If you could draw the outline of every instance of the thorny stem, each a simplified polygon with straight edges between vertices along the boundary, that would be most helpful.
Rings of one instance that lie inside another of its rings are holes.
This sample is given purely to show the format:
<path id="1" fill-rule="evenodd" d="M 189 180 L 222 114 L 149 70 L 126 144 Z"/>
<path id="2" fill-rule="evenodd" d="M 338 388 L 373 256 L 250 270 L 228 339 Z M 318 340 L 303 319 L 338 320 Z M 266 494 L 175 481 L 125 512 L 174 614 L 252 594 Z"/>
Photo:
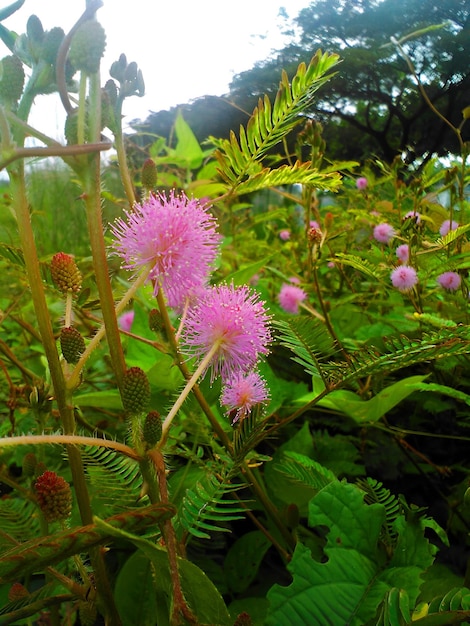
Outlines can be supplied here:
<path id="1" fill-rule="evenodd" d="M 182 617 L 191 624 L 198 625 L 197 617 L 193 614 L 186 601 L 183 594 L 179 573 L 177 553 L 177 542 L 175 533 L 171 519 L 166 519 L 162 525 L 162 531 L 166 544 L 173 594 L 173 603 L 170 619 L 170 626 L 178 626 L 181 622 Z M 153 449 L 148 452 L 148 456 L 154 465 L 158 480 L 161 501 L 165 504 L 169 502 L 168 490 L 166 480 L 166 471 L 164 459 L 162 454 L 159 450 Z"/>
<path id="2" fill-rule="evenodd" d="M 25 435 L 1 438 L 0 444 L 0 448 L 22 445 L 57 444 L 70 446 L 85 445 L 113 449 L 130 458 L 137 461 L 141 461 L 141 458 L 134 449 L 117 441 L 104 439 L 95 437 L 90 437 L 79 435 L 69 434 L 58 435 Z"/>

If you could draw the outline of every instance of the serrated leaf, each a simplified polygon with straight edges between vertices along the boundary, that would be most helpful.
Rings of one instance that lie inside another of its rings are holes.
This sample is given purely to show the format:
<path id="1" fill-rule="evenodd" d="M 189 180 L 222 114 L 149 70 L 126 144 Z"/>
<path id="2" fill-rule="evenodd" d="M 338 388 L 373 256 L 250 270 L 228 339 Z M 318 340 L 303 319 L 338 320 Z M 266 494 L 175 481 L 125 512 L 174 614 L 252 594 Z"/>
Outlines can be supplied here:
<path id="1" fill-rule="evenodd" d="M 405 521 L 402 515 L 397 519 L 396 528 L 398 534 L 397 547 L 390 558 L 385 551 L 380 549 L 379 538 L 386 519 L 385 508 L 380 504 L 366 505 L 363 499 L 363 492 L 353 485 L 336 481 L 330 483 L 311 500 L 309 507 L 309 526 L 313 528 L 320 526 L 327 528 L 327 546 L 323 549 L 328 561 L 320 562 L 313 559 L 309 549 L 299 543 L 288 567 L 293 577 L 292 583 L 285 588 L 275 584 L 268 593 L 270 608 L 265 626 L 295 626 L 306 623 L 310 626 L 362 626 L 372 620 L 388 592 L 395 587 L 406 589 L 412 605 L 416 600 L 421 582 L 421 573 L 433 562 L 433 551 L 424 535 L 423 527 L 418 521 Z"/>

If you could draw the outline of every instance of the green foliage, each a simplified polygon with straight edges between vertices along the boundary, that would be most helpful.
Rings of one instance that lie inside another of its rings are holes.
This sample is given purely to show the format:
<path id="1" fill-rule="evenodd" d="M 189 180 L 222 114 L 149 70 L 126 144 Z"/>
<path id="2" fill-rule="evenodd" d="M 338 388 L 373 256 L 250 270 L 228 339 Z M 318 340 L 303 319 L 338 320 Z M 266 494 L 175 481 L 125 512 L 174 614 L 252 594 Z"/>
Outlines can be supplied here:
<path id="1" fill-rule="evenodd" d="M 308 548 L 298 545 L 289 568 L 293 577 L 293 583 L 287 587 L 274 586 L 267 595 L 270 605 L 266 624 L 276 624 L 280 626 L 303 623 L 364 625 L 372 620 L 386 592 L 396 586 L 407 589 L 411 604 L 415 601 L 418 595 L 422 572 L 432 564 L 435 551 L 424 536 L 424 527 L 419 520 L 406 520 L 403 515 L 397 517 L 391 525 L 398 536 L 395 548 L 388 551 L 381 546 L 380 539 L 382 530 L 387 523 L 387 512 L 390 508 L 381 503 L 365 505 L 362 492 L 352 485 L 332 480 L 311 501 L 309 507 L 309 526 L 313 528 L 322 525 L 327 527 L 327 543 L 324 549 L 326 562 L 314 561 Z"/>
<path id="2" fill-rule="evenodd" d="M 267 168 L 262 168 L 262 162 L 268 151 L 281 142 L 282 138 L 302 121 L 300 114 L 311 101 L 315 93 L 331 76 L 327 74 L 338 61 L 337 55 L 322 53 L 318 51 L 308 65 L 301 63 L 296 74 L 290 83 L 287 74 L 283 73 L 280 85 L 273 105 L 267 96 L 260 100 L 245 128 L 241 126 L 239 140 L 233 131 L 229 140 L 218 140 L 210 138 L 217 147 L 215 154 L 219 165 L 219 172 L 230 190 L 245 193 L 276 185 L 299 183 L 310 184 L 323 189 L 337 189 L 339 182 L 337 173 L 323 174 L 311 169 L 309 163 L 284 166 L 274 171 Z"/>

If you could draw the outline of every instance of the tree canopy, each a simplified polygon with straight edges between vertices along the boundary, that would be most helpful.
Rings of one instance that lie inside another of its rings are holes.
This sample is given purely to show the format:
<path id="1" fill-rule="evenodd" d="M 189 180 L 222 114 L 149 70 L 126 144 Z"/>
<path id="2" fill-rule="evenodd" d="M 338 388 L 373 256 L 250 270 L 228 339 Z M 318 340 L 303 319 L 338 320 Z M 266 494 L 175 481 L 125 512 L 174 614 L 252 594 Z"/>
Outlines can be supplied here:
<path id="1" fill-rule="evenodd" d="M 296 34 L 291 43 L 272 57 L 235 77 L 226 96 L 200 99 L 184 106 L 183 113 L 200 140 L 210 135 L 226 136 L 231 128 L 236 130 L 245 113 L 251 112 L 260 95 L 276 93 L 282 68 L 292 77 L 300 61 L 308 61 L 317 49 L 340 54 L 342 62 L 335 77 L 323 87 L 307 114 L 323 123 L 330 158 L 362 160 L 373 155 L 391 163 L 398 154 L 408 163 L 424 163 L 432 156 L 459 152 L 459 141 L 447 122 L 434 113 L 416 84 L 418 78 L 432 105 L 453 125 L 458 128 L 462 121 L 462 110 L 470 104 L 470 76 L 468 65 L 470 54 L 470 4 L 468 0 L 382 0 L 315 0 L 295 18 Z M 143 126 L 159 134 L 176 114 L 176 110 L 165 113 L 152 113 Z M 468 139 L 468 129 L 463 128 L 462 140 Z"/>

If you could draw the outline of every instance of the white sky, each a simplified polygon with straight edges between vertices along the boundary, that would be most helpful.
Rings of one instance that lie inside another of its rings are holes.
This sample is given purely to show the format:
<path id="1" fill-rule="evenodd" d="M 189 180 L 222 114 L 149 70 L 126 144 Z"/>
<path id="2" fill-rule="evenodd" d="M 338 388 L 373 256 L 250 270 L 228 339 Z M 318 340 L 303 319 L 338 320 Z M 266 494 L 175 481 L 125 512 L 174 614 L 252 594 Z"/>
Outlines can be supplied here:
<path id="1" fill-rule="evenodd" d="M 286 22 L 279 17 L 279 7 L 284 7 L 290 19 L 296 17 L 301 9 L 309 5 L 311 0 L 103 0 L 103 6 L 96 13 L 107 34 L 107 48 L 102 67 L 102 82 L 107 81 L 109 66 L 124 52 L 128 61 L 136 61 L 143 74 L 147 92 L 143 98 L 133 97 L 126 100 L 123 111 L 128 120 L 136 118 L 145 119 L 149 111 L 159 111 L 204 95 L 221 95 L 228 92 L 229 83 L 235 74 L 251 68 L 256 61 L 266 59 L 273 48 L 281 48 L 286 41 L 280 33 Z M 85 8 L 85 0 L 26 0 L 22 8 L 2 23 L 19 34 L 25 32 L 27 18 L 34 13 L 40 18 L 45 29 L 60 26 L 67 32 Z M 38 114 L 48 116 L 50 125 L 59 113 L 60 106 L 53 104 L 50 98 L 38 107 Z M 49 130 L 51 134 L 61 134 L 62 122 L 56 122 L 56 132 Z M 8 53 L 7 49 L 0 43 L 0 57 Z M 2 0 L 1 6 L 8 6 L 14 0 Z"/>

